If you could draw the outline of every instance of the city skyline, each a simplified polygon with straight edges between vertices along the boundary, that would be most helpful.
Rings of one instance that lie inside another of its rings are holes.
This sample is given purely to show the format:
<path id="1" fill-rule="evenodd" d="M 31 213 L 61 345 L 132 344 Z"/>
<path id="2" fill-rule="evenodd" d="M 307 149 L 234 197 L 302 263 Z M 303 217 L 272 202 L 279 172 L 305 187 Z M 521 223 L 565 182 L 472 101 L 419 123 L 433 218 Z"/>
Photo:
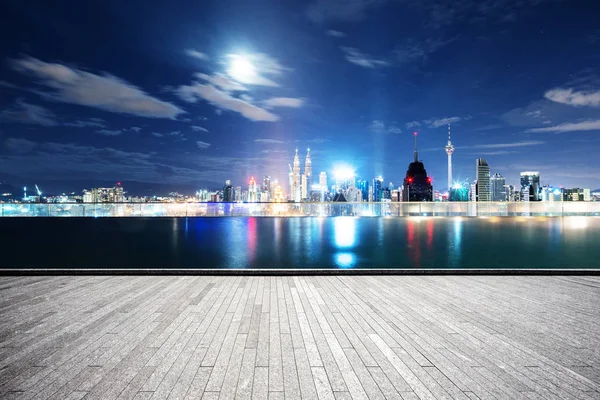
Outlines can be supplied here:
<path id="1" fill-rule="evenodd" d="M 132 1 L 125 5 L 57 3 L 56 8 L 39 1 L 38 7 L 11 2 L 0 5 L 0 13 L 6 18 L 0 43 L 0 182 L 31 185 L 54 180 L 163 182 L 190 187 L 221 188 L 226 180 L 245 185 L 250 176 L 270 175 L 287 189 L 288 165 L 295 148 L 311 148 L 313 183 L 322 170 L 332 177 L 337 164 L 348 165 L 367 181 L 379 176 L 399 187 L 412 157 L 412 131 L 419 131 L 419 153 L 436 190 L 446 189 L 448 173 L 448 124 L 452 124 L 452 170 L 453 181 L 476 180 L 474 160 L 485 157 L 492 173 L 500 173 L 508 183 L 518 186 L 521 171 L 540 171 L 541 185 L 600 188 L 600 160 L 593 156 L 600 147 L 598 55 L 600 51 L 600 34 L 594 22 L 599 6 L 571 7 L 565 2 L 546 0 L 520 2 L 518 7 L 502 0 L 503 7 L 478 7 L 476 0 L 465 0 L 460 6 L 429 0 L 418 6 L 401 1 L 364 2 L 360 1 L 315 0 L 305 4 L 265 3 L 255 8 L 236 1 L 226 6 L 217 2 L 183 2 L 177 10 L 167 7 L 144 8 L 141 2 Z M 425 4 L 440 6 L 436 15 Z"/>

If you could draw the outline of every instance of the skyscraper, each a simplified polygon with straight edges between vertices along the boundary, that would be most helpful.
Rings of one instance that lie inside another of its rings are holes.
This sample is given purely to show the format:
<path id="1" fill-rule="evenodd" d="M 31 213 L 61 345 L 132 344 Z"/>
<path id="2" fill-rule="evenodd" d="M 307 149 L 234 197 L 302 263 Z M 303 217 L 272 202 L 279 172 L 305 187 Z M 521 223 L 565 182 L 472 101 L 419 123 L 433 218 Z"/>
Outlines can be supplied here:
<path id="1" fill-rule="evenodd" d="M 453 182 L 452 177 L 452 155 L 454 151 L 454 147 L 451 142 L 450 131 L 450 124 L 448 124 L 448 141 L 446 147 L 445 145 L 445 150 L 447 154 L 448 158 L 448 189 L 449 191 L 452 187 Z"/>
<path id="2" fill-rule="evenodd" d="M 490 169 L 485 159 L 480 158 L 476 160 L 476 174 L 477 178 L 476 195 L 476 201 L 491 201 L 490 184 Z"/>
<path id="3" fill-rule="evenodd" d="M 226 180 L 225 184 L 223 188 L 223 202 L 233 202 L 234 200 L 234 196 L 233 187 L 230 180 Z"/>
<path id="4" fill-rule="evenodd" d="M 307 149 L 307 154 L 305 160 L 305 168 L 304 173 L 306 176 L 306 181 L 307 189 L 306 191 L 308 192 L 312 186 L 312 163 L 310 155 L 310 148 Z"/>
<path id="5" fill-rule="evenodd" d="M 361 195 L 362 201 L 369 201 L 369 185 L 368 180 L 361 180 L 359 179 L 356 183 L 356 188 L 360 191 Z"/>
<path id="6" fill-rule="evenodd" d="M 431 182 L 431 178 L 427 176 L 427 173 L 422 162 L 418 160 L 417 143 L 417 132 L 414 132 L 414 161 L 410 163 L 404 180 L 402 195 L 402 201 L 433 201 L 433 188 Z"/>
<path id="7" fill-rule="evenodd" d="M 248 197 L 247 201 L 250 202 L 256 202 L 258 201 L 257 190 L 257 186 L 254 177 L 251 177 L 249 182 Z"/>
<path id="8" fill-rule="evenodd" d="M 372 200 L 375 202 L 381 202 L 383 198 L 383 178 L 380 176 L 373 179 L 372 188 Z"/>
<path id="9" fill-rule="evenodd" d="M 506 185 L 504 177 L 498 173 L 497 173 L 490 177 L 490 184 L 491 200 L 499 202 L 500 201 L 506 201 L 507 197 L 505 185 Z"/>
<path id="10" fill-rule="evenodd" d="M 270 192 L 271 190 L 271 177 L 266 175 L 263 178 L 263 182 L 261 190 L 263 192 Z"/>
<path id="11" fill-rule="evenodd" d="M 535 171 L 520 172 L 522 201 L 540 201 L 540 181 L 539 172 Z"/>
<path id="12" fill-rule="evenodd" d="M 321 194 L 321 202 L 325 201 L 325 194 L 328 190 L 327 185 L 327 176 L 326 172 L 320 172 L 319 177 L 319 182 Z"/>
<path id="13" fill-rule="evenodd" d="M 291 199 L 296 202 L 301 202 L 301 183 L 300 164 L 298 152 L 298 149 L 296 149 L 295 155 L 293 163 L 293 181 L 291 193 Z"/>

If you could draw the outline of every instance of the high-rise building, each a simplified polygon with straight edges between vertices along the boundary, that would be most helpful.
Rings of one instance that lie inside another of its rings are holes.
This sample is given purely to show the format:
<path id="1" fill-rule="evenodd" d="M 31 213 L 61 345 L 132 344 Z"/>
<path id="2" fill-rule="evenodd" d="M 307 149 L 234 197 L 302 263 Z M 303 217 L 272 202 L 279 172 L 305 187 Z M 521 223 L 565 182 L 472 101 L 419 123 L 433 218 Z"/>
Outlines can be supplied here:
<path id="1" fill-rule="evenodd" d="M 539 172 L 535 171 L 520 172 L 521 187 L 522 199 L 524 201 L 541 201 L 540 192 L 540 179 Z"/>
<path id="2" fill-rule="evenodd" d="M 476 160 L 476 174 L 477 178 L 476 191 L 476 201 L 482 202 L 491 200 L 490 184 L 490 169 L 485 159 L 481 158 Z"/>
<path id="3" fill-rule="evenodd" d="M 256 202 L 258 201 L 258 197 L 257 193 L 258 193 L 257 189 L 257 185 L 255 180 L 252 176 L 249 181 L 248 196 L 248 202 Z"/>
<path id="4" fill-rule="evenodd" d="M 423 162 L 418 160 L 417 141 L 417 132 L 414 132 L 414 161 L 410 163 L 403 182 L 402 201 L 433 201 L 433 192 L 432 181 L 430 177 L 428 177 Z"/>
<path id="5" fill-rule="evenodd" d="M 306 189 L 305 190 L 307 193 L 310 192 L 310 188 L 312 187 L 312 163 L 310 155 L 310 148 L 307 149 L 307 154 L 305 160 L 305 167 L 304 174 L 306 177 Z M 303 197 L 307 199 L 307 196 Z"/>
<path id="6" fill-rule="evenodd" d="M 367 180 L 358 179 L 356 183 L 356 188 L 360 191 L 361 195 L 362 201 L 369 201 L 369 184 Z"/>
<path id="7" fill-rule="evenodd" d="M 505 178 L 498 173 L 497 173 L 490 177 L 490 183 L 491 201 L 499 202 L 507 200 L 506 190 L 505 185 L 506 187 Z"/>
<path id="8" fill-rule="evenodd" d="M 234 198 L 233 187 L 230 180 L 226 180 L 225 184 L 223 188 L 223 202 L 233 202 Z"/>
<path id="9" fill-rule="evenodd" d="M 266 175 L 263 178 L 263 182 L 262 184 L 261 191 L 265 192 L 270 192 L 271 190 L 271 177 Z"/>
<path id="10" fill-rule="evenodd" d="M 453 184 L 452 177 L 452 155 L 454 151 L 454 147 L 451 142 L 450 131 L 450 124 L 448 124 L 448 141 L 446 147 L 445 145 L 445 150 L 447 154 L 448 158 L 448 189 L 449 191 Z"/>
<path id="11" fill-rule="evenodd" d="M 506 185 L 505 183 L 505 189 L 506 197 L 507 201 L 512 202 L 516 201 L 515 200 L 515 189 L 514 185 Z"/>
<path id="12" fill-rule="evenodd" d="M 306 174 L 302 174 L 301 177 L 301 199 L 303 200 L 308 198 L 309 192 L 307 182 L 308 184 L 307 176 Z"/>
<path id="13" fill-rule="evenodd" d="M 301 202 L 301 181 L 300 164 L 298 152 L 298 149 L 296 149 L 295 155 L 293 163 L 293 173 L 292 188 L 291 192 L 292 194 L 291 199 L 296 202 Z"/>
<path id="14" fill-rule="evenodd" d="M 372 182 L 372 201 L 377 202 L 381 202 L 383 198 L 383 179 L 381 176 L 374 178 Z"/>
<path id="15" fill-rule="evenodd" d="M 473 182 L 475 183 L 470 184 L 469 188 L 468 199 L 470 202 L 474 202 L 477 201 L 477 181 Z"/>
<path id="16" fill-rule="evenodd" d="M 323 171 L 319 173 L 319 183 L 321 195 L 321 202 L 325 201 L 325 194 L 328 190 L 327 183 L 327 173 Z"/>
<path id="17" fill-rule="evenodd" d="M 243 201 L 242 198 L 242 188 L 241 186 L 237 186 L 236 188 L 235 186 L 233 200 L 238 202 Z"/>

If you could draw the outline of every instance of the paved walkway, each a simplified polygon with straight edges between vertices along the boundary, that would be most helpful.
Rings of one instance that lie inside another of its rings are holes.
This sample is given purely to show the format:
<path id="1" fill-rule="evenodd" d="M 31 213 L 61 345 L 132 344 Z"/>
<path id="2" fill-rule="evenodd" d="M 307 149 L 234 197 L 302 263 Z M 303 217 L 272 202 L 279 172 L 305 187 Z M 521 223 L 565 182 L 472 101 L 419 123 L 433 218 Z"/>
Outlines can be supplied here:
<path id="1" fill-rule="evenodd" d="M 327 276 L 303 277 L 123 276 L 87 277 L 0 277 L 0 398 L 111 399 L 117 398 L 264 399 L 495 399 L 600 399 L 600 278 L 583 276 L 547 277 L 509 276 Z"/>

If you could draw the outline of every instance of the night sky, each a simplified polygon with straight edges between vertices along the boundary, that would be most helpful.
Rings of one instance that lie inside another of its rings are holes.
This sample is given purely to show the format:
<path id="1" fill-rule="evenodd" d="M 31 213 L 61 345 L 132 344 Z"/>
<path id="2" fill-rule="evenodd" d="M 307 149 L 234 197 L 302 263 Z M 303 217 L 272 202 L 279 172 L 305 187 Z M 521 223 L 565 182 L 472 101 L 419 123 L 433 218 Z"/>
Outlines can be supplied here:
<path id="1" fill-rule="evenodd" d="M 509 183 L 517 184 L 520 171 L 538 170 L 543 184 L 600 188 L 600 3 L 595 1 L 525 0 L 333 0 L 292 1 L 228 0 L 163 1 L 113 0 L 61 1 L 5 0 L 0 6 L 0 179 L 10 183 L 64 181 L 131 181 L 218 188 L 228 179 L 244 187 L 249 177 L 267 174 L 280 179 L 286 192 L 288 167 L 297 147 L 303 160 L 307 147 L 311 148 L 314 175 L 344 165 L 355 167 L 358 176 L 369 179 L 379 175 L 399 186 L 413 155 L 413 131 L 419 131 L 419 153 L 436 189 L 445 189 L 447 124 L 451 122 L 455 180 L 474 180 L 476 157 L 486 158 L 493 173 L 502 173 Z"/>

